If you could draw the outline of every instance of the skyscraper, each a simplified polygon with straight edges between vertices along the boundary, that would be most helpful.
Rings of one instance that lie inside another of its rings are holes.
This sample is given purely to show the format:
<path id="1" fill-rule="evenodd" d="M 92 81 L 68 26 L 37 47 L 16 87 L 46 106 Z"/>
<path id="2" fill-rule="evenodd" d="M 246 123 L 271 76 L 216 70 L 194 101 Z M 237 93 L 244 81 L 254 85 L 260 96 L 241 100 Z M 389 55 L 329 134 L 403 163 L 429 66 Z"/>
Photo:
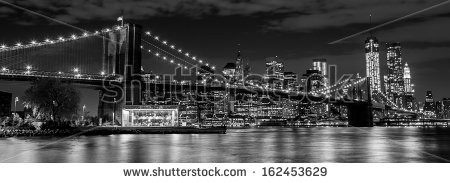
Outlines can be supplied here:
<path id="1" fill-rule="evenodd" d="M 284 64 L 281 58 L 277 57 L 270 57 L 266 59 L 266 74 L 265 78 L 268 84 L 271 88 L 274 88 L 281 89 L 283 85 L 284 73 Z"/>
<path id="2" fill-rule="evenodd" d="M 377 38 L 371 35 L 371 36 L 366 39 L 365 44 L 366 67 L 366 76 L 371 78 L 370 82 L 371 80 L 370 86 L 372 92 L 375 91 L 381 92 L 381 83 L 380 74 L 379 53 L 379 44 Z"/>
<path id="3" fill-rule="evenodd" d="M 432 96 L 432 91 L 427 91 L 426 95 L 425 102 L 423 109 L 424 112 L 429 113 L 429 116 L 433 116 L 436 110 L 436 105 L 434 101 L 433 94 Z"/>
<path id="4" fill-rule="evenodd" d="M 403 81 L 404 79 L 404 91 L 406 95 L 413 95 L 414 93 L 414 84 L 412 84 L 411 77 L 411 72 L 408 63 L 406 63 L 403 70 L 404 72 Z"/>
<path id="5" fill-rule="evenodd" d="M 243 62 L 243 58 L 242 58 L 240 49 L 238 48 L 236 60 L 235 78 L 237 83 L 239 84 L 243 84 L 244 80 L 244 70 L 245 66 Z M 237 45 L 240 46 L 240 44 Z"/>
<path id="6" fill-rule="evenodd" d="M 396 42 L 398 43 L 388 43 L 387 46 L 387 69 L 388 67 L 387 74 L 386 85 L 387 89 L 386 90 L 387 94 L 393 101 L 397 101 L 401 95 L 405 93 L 405 86 L 404 79 L 405 75 L 404 70 L 404 64 L 402 60 L 401 47 L 400 43 Z"/>
<path id="7" fill-rule="evenodd" d="M 266 77 L 273 78 L 279 78 L 279 79 L 283 78 L 284 70 L 284 64 L 281 58 L 277 57 L 270 57 L 266 59 Z"/>
<path id="8" fill-rule="evenodd" d="M 327 64 L 327 59 L 323 58 L 317 58 L 313 59 L 313 68 L 314 70 L 318 70 L 320 73 L 321 74 L 326 77 L 328 75 Z"/>

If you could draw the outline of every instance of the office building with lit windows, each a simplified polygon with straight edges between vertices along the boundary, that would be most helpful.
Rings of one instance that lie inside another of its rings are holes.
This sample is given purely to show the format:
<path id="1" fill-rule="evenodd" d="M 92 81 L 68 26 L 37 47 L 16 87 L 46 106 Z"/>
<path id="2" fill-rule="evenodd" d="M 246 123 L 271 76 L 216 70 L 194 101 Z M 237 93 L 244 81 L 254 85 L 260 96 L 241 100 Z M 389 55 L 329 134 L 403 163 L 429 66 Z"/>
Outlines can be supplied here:
<path id="1" fill-rule="evenodd" d="M 327 59 L 323 58 L 316 58 L 314 59 L 313 60 L 313 68 L 314 70 L 318 70 L 320 74 L 321 74 L 326 77 L 327 75 L 328 77 L 327 63 Z"/>
<path id="2" fill-rule="evenodd" d="M 399 42 L 395 43 L 388 43 L 387 46 L 387 68 L 386 89 L 386 93 L 389 98 L 393 101 L 397 101 L 400 97 L 405 91 L 405 84 L 404 79 L 405 75 L 404 70 L 404 64 L 402 60 L 401 46 Z"/>
<path id="3" fill-rule="evenodd" d="M 436 109 L 436 104 L 433 97 L 432 92 L 433 91 L 428 91 L 426 92 L 425 103 L 423 109 L 424 112 L 427 117 L 436 117 L 436 113 L 435 115 Z"/>
<path id="4" fill-rule="evenodd" d="M 372 92 L 375 91 L 381 91 L 381 83 L 380 72 L 379 51 L 379 44 L 377 38 L 371 35 L 371 36 L 366 39 L 365 44 L 366 67 L 366 76 L 371 78 L 370 82 L 371 80 L 370 86 Z"/>
<path id="5" fill-rule="evenodd" d="M 284 73 L 284 64 L 281 58 L 277 57 L 270 57 L 266 59 L 266 73 L 265 78 L 270 88 L 274 88 L 281 89 L 283 85 Z"/>

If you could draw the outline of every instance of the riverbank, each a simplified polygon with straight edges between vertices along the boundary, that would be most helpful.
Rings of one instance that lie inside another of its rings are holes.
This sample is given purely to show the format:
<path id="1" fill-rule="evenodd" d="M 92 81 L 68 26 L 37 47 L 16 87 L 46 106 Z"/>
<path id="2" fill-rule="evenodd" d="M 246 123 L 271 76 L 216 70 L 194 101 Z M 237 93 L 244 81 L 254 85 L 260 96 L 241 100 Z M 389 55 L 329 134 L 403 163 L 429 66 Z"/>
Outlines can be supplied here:
<path id="1" fill-rule="evenodd" d="M 31 130 L 32 129 L 16 129 L 12 128 L 4 129 L 0 129 L 0 138 L 15 137 L 21 137 L 44 136 L 68 136 L 77 134 L 82 135 L 101 135 L 124 134 L 225 134 L 227 129 L 226 127 L 194 128 L 196 127 L 77 127 L 79 128 L 57 129 Z"/>

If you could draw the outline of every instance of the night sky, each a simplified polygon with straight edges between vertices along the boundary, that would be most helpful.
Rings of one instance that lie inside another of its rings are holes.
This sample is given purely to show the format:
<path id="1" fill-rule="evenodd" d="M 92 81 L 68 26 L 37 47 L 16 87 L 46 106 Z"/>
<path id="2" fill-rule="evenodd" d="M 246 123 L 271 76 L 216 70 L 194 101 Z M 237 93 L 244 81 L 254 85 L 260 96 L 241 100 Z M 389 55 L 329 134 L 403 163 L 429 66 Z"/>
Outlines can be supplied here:
<path id="1" fill-rule="evenodd" d="M 350 73 L 360 73 L 365 76 L 364 41 L 369 34 L 364 34 L 332 45 L 328 43 L 439 3 L 445 0 L 304 0 L 300 1 L 286 0 L 266 1 L 246 0 L 85 0 L 7 0 L 13 3 L 85 29 L 93 31 L 115 24 L 118 16 L 124 16 L 127 21 L 136 23 L 183 48 L 215 65 L 220 69 L 228 62 L 233 61 L 236 55 L 236 44 L 240 43 L 243 56 L 250 64 L 254 73 L 263 73 L 265 57 L 278 56 L 285 59 L 286 70 L 303 74 L 305 70 L 312 67 L 312 57 L 326 57 L 330 64 L 338 65 L 339 74 Z M 436 98 L 450 97 L 449 73 L 450 63 L 450 3 L 449 3 L 426 12 L 378 29 L 372 32 L 380 41 L 382 48 L 380 55 L 381 69 L 384 74 L 386 70 L 386 42 L 401 42 L 403 49 L 403 59 L 410 65 L 417 98 L 423 100 L 426 90 L 432 90 Z M 11 45 L 18 41 L 27 42 L 32 39 L 42 40 L 50 36 L 69 35 L 79 31 L 15 9 L 0 3 L 0 43 Z M 145 69 L 158 73 L 170 73 L 174 68 L 152 57 L 144 56 Z M 372 13 L 372 23 L 368 20 Z"/>

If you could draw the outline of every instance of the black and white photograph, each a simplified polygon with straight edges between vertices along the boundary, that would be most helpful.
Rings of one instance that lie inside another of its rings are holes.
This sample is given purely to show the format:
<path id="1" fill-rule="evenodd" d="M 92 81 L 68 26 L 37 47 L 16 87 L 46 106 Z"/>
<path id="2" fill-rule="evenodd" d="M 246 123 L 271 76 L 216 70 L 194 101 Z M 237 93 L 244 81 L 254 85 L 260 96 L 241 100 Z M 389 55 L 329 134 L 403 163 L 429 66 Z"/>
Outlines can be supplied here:
<path id="1" fill-rule="evenodd" d="M 159 177 L 157 182 L 179 176 L 188 177 L 216 177 L 218 182 L 232 180 L 263 182 L 265 177 L 274 181 L 297 182 L 303 177 L 302 181 L 335 180 L 333 176 L 351 176 L 360 171 L 375 177 L 374 181 L 404 180 L 404 175 L 410 175 L 411 182 L 433 180 L 423 178 L 443 174 L 431 172 L 449 169 L 450 155 L 450 0 L 0 0 L 0 178 L 33 181 L 32 176 L 51 177 L 55 174 L 75 176 L 64 170 L 90 172 L 74 177 L 73 181 L 84 176 L 113 176 L 103 181 L 135 181 L 127 177 Z M 393 171 L 400 171 L 395 179 L 375 176 Z M 27 174 L 17 171 L 34 171 L 30 176 L 19 177 Z M 358 168 L 357 164 L 374 169 Z M 37 165 L 49 166 L 40 170 Z M 104 166 L 115 170 L 97 168 Z M 51 178 L 45 182 L 58 181 Z M 148 178 L 139 181 L 154 181 Z"/>

